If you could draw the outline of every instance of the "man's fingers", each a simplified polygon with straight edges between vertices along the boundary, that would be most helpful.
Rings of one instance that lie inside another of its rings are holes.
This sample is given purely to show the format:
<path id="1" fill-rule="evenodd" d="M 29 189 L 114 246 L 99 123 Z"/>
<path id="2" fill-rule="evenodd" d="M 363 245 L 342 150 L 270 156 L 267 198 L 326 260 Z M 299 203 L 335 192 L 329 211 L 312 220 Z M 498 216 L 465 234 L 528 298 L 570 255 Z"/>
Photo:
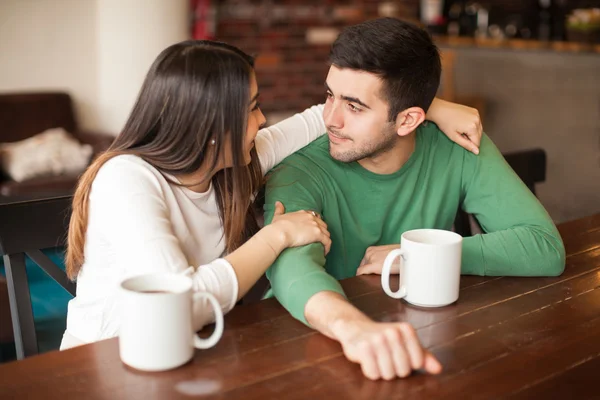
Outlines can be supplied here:
<path id="1" fill-rule="evenodd" d="M 358 356 L 356 360 L 360 363 L 363 375 L 372 380 L 376 380 L 380 378 L 380 374 L 378 366 L 375 355 L 371 347 L 366 341 L 360 345 L 359 352 Z"/>
<path id="2" fill-rule="evenodd" d="M 407 377 L 411 372 L 411 366 L 409 358 L 405 349 L 403 337 L 400 331 L 395 328 L 388 328 L 385 333 L 388 343 L 390 347 L 390 351 L 395 369 L 396 375 L 400 377 Z"/>
<path id="3" fill-rule="evenodd" d="M 362 266 L 357 269 L 356 275 L 374 274 L 381 273 L 381 266 L 377 264 L 367 264 L 363 266 Z"/>
<path id="4" fill-rule="evenodd" d="M 424 368 L 426 372 L 433 374 L 438 374 L 442 371 L 442 367 L 441 363 L 437 360 L 435 356 L 428 351 L 425 351 L 424 364 Z"/>
<path id="5" fill-rule="evenodd" d="M 424 360 L 425 352 L 420 343 L 417 335 L 413 327 L 407 324 L 400 324 L 399 328 L 402 333 L 404 344 L 409 356 L 412 369 L 419 369 L 423 368 L 424 364 Z"/>
<path id="6" fill-rule="evenodd" d="M 386 380 L 390 380 L 394 379 L 397 375 L 396 370 L 388 342 L 387 338 L 383 335 L 376 336 L 373 343 L 375 347 L 375 351 L 377 355 L 377 362 L 379 369 L 380 374 L 382 378 Z"/>

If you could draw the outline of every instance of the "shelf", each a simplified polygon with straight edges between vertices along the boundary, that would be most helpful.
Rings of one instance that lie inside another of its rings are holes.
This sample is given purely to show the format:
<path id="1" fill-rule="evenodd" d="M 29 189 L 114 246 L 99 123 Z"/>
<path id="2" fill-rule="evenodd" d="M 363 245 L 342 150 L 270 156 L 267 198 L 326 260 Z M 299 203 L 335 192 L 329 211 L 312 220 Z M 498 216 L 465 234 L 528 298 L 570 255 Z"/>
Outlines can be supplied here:
<path id="1" fill-rule="evenodd" d="M 570 53 L 595 53 L 600 54 L 600 44 L 591 44 L 575 42 L 559 41 L 546 41 L 514 39 L 496 39 L 484 38 L 486 39 L 463 37 L 433 36 L 434 40 L 438 46 L 462 48 L 506 49 L 533 51 L 550 51 Z"/>

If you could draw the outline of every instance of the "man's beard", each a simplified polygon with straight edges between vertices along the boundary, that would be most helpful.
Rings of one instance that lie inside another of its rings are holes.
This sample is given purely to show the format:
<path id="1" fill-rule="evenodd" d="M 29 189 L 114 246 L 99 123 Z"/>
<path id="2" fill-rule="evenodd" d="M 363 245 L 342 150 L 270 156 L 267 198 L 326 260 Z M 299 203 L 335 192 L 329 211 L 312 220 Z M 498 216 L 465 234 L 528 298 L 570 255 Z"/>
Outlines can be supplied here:
<path id="1" fill-rule="evenodd" d="M 382 129 L 377 138 L 363 146 L 362 148 L 343 151 L 335 151 L 335 145 L 330 145 L 330 153 L 331 157 L 340 162 L 349 163 L 361 160 L 367 158 L 373 158 L 389 151 L 394 148 L 398 137 L 393 123 L 388 123 Z M 335 131 L 328 128 L 329 131 L 335 134 Z"/>

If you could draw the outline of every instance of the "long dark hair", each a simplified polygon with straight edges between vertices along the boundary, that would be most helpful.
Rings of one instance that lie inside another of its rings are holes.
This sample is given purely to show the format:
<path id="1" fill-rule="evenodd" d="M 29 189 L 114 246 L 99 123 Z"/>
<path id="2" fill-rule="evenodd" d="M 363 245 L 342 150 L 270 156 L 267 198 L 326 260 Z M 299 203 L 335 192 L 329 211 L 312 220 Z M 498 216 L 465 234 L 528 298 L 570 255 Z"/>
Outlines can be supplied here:
<path id="1" fill-rule="evenodd" d="M 148 72 L 135 104 L 123 130 L 106 153 L 97 158 L 81 177 L 73 199 L 73 210 L 69 226 L 66 266 L 69 277 L 74 280 L 84 262 L 84 249 L 88 218 L 88 202 L 92 183 L 103 164 L 117 155 L 132 154 L 140 157 L 163 173 L 174 175 L 190 174 L 197 171 L 204 162 L 209 162 L 212 170 L 216 167 L 219 155 L 225 150 L 225 143 L 231 143 L 234 166 L 217 172 L 212 178 L 224 231 L 227 251 L 232 252 L 259 229 L 250 199 L 263 181 L 255 150 L 252 150 L 252 162 L 245 166 L 244 145 L 249 109 L 250 85 L 254 62 L 253 58 L 236 48 L 223 43 L 208 41 L 185 41 L 169 47 L 160 53 Z M 214 147 L 211 159 L 207 159 L 208 146 Z"/>

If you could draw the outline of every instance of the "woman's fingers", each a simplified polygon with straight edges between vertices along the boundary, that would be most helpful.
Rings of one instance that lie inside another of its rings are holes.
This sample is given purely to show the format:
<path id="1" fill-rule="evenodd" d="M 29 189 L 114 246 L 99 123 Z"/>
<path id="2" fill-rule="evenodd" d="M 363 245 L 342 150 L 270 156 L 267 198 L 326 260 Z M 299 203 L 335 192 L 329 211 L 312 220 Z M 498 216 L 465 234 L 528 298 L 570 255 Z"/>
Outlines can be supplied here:
<path id="1" fill-rule="evenodd" d="M 275 207 L 274 216 L 282 215 L 285 214 L 285 209 L 284 205 L 280 201 L 276 201 L 275 203 Z"/>
<path id="2" fill-rule="evenodd" d="M 470 151 L 475 154 L 479 154 L 479 150 L 476 144 L 472 141 L 468 135 L 457 134 L 455 137 L 455 142 L 461 146 L 462 147 Z"/>
<path id="3" fill-rule="evenodd" d="M 321 244 L 322 242 L 325 248 L 325 254 L 326 256 L 329 252 L 330 251 L 332 242 L 329 236 L 329 232 L 327 231 L 322 232 Z"/>
<path id="4" fill-rule="evenodd" d="M 317 219 L 317 224 L 319 227 L 327 232 L 328 236 L 330 236 L 329 234 L 328 227 L 326 223 L 320 219 Z"/>

